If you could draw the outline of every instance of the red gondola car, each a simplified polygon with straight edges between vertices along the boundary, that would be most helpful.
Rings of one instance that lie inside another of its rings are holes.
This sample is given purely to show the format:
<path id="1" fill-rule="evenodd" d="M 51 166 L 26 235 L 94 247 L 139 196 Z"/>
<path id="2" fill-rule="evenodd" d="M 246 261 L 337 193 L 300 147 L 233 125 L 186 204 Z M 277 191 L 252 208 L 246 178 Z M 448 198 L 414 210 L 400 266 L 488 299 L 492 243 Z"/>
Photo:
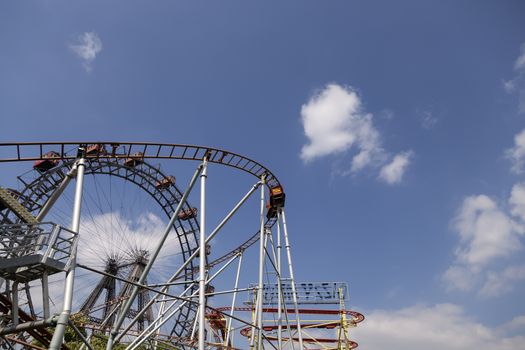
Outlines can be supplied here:
<path id="1" fill-rule="evenodd" d="M 86 156 L 91 157 L 95 157 L 101 155 L 105 155 L 108 153 L 107 152 L 103 144 L 90 144 L 86 149 Z"/>
<path id="2" fill-rule="evenodd" d="M 205 293 L 207 294 L 211 294 L 215 292 L 215 287 L 213 285 L 207 284 L 209 285 L 206 285 Z"/>
<path id="3" fill-rule="evenodd" d="M 279 208 L 284 207 L 285 203 L 285 197 L 286 197 L 283 189 L 282 186 L 275 186 L 270 189 L 270 204 L 272 207 Z"/>
<path id="4" fill-rule="evenodd" d="M 277 216 L 277 208 L 276 208 L 269 203 L 266 206 L 267 210 L 267 214 L 266 216 L 268 220 L 272 218 L 278 217 Z"/>
<path id="5" fill-rule="evenodd" d="M 125 159 L 124 164 L 125 166 L 130 167 L 135 167 L 139 165 L 144 163 L 144 155 L 142 152 L 138 152 L 134 154 Z"/>
<path id="6" fill-rule="evenodd" d="M 205 246 L 205 252 L 206 256 L 210 255 L 211 253 L 211 245 L 207 244 Z M 198 250 L 196 257 L 200 257 L 200 252 L 197 248 L 197 252 Z"/>
<path id="7" fill-rule="evenodd" d="M 43 159 L 37 160 L 34 163 L 33 168 L 41 173 L 47 172 L 49 170 L 57 166 L 60 162 L 60 155 L 54 151 L 50 151 L 43 155 Z"/>
<path id="8" fill-rule="evenodd" d="M 163 179 L 157 181 L 156 184 L 156 188 L 160 190 L 166 189 L 167 188 L 175 184 L 175 180 L 176 180 L 174 176 L 168 176 Z"/>
<path id="9" fill-rule="evenodd" d="M 188 208 L 190 209 L 182 210 L 178 213 L 178 218 L 181 220 L 187 220 L 191 218 L 195 218 L 197 216 L 197 212 L 198 212 L 197 208 Z"/>

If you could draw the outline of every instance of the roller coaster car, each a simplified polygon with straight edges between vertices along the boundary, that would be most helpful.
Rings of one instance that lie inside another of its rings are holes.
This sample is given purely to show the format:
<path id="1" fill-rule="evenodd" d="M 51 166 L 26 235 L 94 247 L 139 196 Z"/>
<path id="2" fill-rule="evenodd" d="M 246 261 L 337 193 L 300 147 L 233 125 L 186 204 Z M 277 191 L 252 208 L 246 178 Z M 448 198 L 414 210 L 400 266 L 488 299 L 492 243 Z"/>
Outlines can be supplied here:
<path id="1" fill-rule="evenodd" d="M 163 179 L 157 181 L 156 184 L 156 188 L 160 190 L 162 190 L 167 188 L 170 186 L 175 184 L 175 177 L 173 176 L 168 176 Z"/>
<path id="2" fill-rule="evenodd" d="M 269 221 L 272 217 L 273 218 L 277 217 L 277 208 L 273 207 L 269 202 L 266 206 L 267 210 L 267 214 L 266 216 Z"/>
<path id="3" fill-rule="evenodd" d="M 284 207 L 285 203 L 285 197 L 286 197 L 284 192 L 282 186 L 275 186 L 270 189 L 270 204 L 272 207 L 279 208 Z"/>
<path id="4" fill-rule="evenodd" d="M 191 209 L 181 210 L 178 214 L 178 218 L 181 220 L 187 220 L 191 218 L 195 218 L 197 215 L 197 208 L 189 208 Z"/>
<path id="5" fill-rule="evenodd" d="M 206 317 L 209 321 L 212 328 L 220 331 L 223 338 L 225 338 L 226 328 L 226 319 L 220 313 L 216 311 L 213 311 L 207 314 L 206 313 Z"/>
<path id="6" fill-rule="evenodd" d="M 107 152 L 103 144 L 90 144 L 86 149 L 86 156 L 91 157 L 100 156 L 98 155 L 103 155 L 107 154 Z"/>
<path id="7" fill-rule="evenodd" d="M 9 194 L 17 200 L 22 196 L 21 193 L 15 190 L 10 188 L 6 188 L 7 192 L 9 192 Z M 0 211 L 2 211 L 8 207 L 1 201 L 0 202 Z"/>
<path id="8" fill-rule="evenodd" d="M 49 170 L 57 166 L 60 162 L 60 155 L 53 151 L 51 151 L 43 155 L 42 159 L 35 161 L 33 168 L 41 173 L 47 172 Z"/>
<path id="9" fill-rule="evenodd" d="M 144 155 L 142 152 L 138 152 L 136 153 L 130 156 L 130 157 L 125 159 L 124 164 L 125 166 L 130 167 L 135 167 L 138 165 L 142 164 L 144 161 Z"/>
<path id="10" fill-rule="evenodd" d="M 206 244 L 205 248 L 205 252 L 206 256 L 210 255 L 211 253 L 211 245 L 207 244 Z M 197 249 L 197 253 L 196 257 L 200 257 L 200 250 Z"/>
<path id="11" fill-rule="evenodd" d="M 208 294 L 213 294 L 215 291 L 215 287 L 212 285 L 208 284 L 207 286 L 206 284 L 205 293 Z"/>

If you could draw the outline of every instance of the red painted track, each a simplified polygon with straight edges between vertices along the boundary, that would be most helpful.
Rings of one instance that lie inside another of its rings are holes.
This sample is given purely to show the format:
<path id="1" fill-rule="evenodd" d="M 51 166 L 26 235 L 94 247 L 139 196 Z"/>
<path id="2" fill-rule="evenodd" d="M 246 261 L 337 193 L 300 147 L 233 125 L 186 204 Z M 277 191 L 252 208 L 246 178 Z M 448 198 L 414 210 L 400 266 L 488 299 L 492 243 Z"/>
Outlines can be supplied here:
<path id="1" fill-rule="evenodd" d="M 311 309 L 299 309 L 296 311 L 300 314 L 321 315 L 341 315 L 342 312 L 353 318 L 348 322 L 355 324 L 362 322 L 365 318 L 361 313 L 349 310 L 333 310 Z M 340 320 L 336 321 L 316 324 L 314 323 L 310 324 L 306 323 L 301 325 L 302 328 L 307 329 L 332 329 L 340 325 Z M 340 339 L 328 338 L 314 338 L 306 336 L 303 336 L 303 341 L 310 343 L 338 343 Z M 240 334 L 246 337 L 250 337 L 252 328 L 250 327 L 246 327 L 240 330 Z M 243 312 L 252 312 L 255 310 L 251 307 L 237 307 L 233 310 Z M 263 331 L 272 331 L 278 328 L 277 324 L 269 326 L 263 326 Z M 268 313 L 274 313 L 278 312 L 278 308 L 263 308 L 263 312 Z M 222 318 L 222 315 L 211 313 L 206 318 L 213 320 L 213 319 Z M 350 349 L 354 349 L 358 347 L 357 343 L 350 340 L 348 344 Z M 265 339 L 272 341 L 277 341 L 278 337 L 267 335 L 265 335 Z M 216 311 L 229 311 L 231 307 L 218 307 Z M 285 326 L 282 328 L 298 329 L 296 324 Z M 295 313 L 296 309 L 286 309 L 286 312 L 291 313 Z M 292 341 L 298 341 L 299 338 L 292 337 Z M 221 328 L 221 324 L 217 324 L 217 329 Z M 289 340 L 289 338 L 281 338 L 285 341 Z"/>
<path id="2" fill-rule="evenodd" d="M 340 339 L 328 338 L 315 338 L 303 335 L 302 340 L 309 343 L 338 343 Z M 247 337 L 251 337 L 251 327 L 247 327 L 240 331 L 241 335 Z M 358 347 L 358 343 L 349 340 L 350 350 Z M 278 338 L 274 336 L 265 335 L 265 339 L 277 342 Z M 282 340 L 287 341 L 291 338 L 283 337 Z M 296 337 L 293 337 L 292 340 L 297 341 L 300 339 Z M 294 325 L 289 326 L 294 329 L 298 326 Z M 309 329 L 314 328 L 313 326 Z"/>
<path id="3" fill-rule="evenodd" d="M 340 315 L 343 311 L 347 315 L 352 316 L 355 323 L 360 323 L 365 319 L 364 315 L 358 312 L 349 310 L 333 310 L 311 309 L 298 309 L 299 314 L 324 315 Z M 237 307 L 233 309 L 236 311 L 252 312 L 254 309 L 250 307 Z M 263 308 L 263 312 L 268 313 L 277 313 L 279 309 L 275 308 Z M 223 311 L 229 311 L 231 307 L 220 307 L 216 310 Z M 295 309 L 286 309 L 286 313 L 295 313 Z"/>

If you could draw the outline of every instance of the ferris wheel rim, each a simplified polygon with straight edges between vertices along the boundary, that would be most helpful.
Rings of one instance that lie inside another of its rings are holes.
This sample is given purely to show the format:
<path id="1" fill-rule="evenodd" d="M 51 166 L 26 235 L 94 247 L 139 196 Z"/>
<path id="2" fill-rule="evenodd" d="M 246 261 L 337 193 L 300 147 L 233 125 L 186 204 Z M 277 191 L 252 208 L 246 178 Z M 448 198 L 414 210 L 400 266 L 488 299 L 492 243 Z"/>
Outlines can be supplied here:
<path id="1" fill-rule="evenodd" d="M 167 176 L 161 170 L 145 162 L 139 167 L 127 167 L 119 162 L 119 159 L 97 158 L 87 158 L 86 175 L 108 175 L 116 177 L 133 184 L 152 198 L 169 219 L 176 208 L 171 204 L 176 205 L 183 195 L 180 190 L 174 183 L 170 188 L 161 190 L 155 189 L 156 181 Z M 37 174 L 33 181 L 23 182 L 24 186 L 20 193 L 31 206 L 30 212 L 35 212 L 39 210 L 49 197 L 61 180 L 61 176 L 55 174 L 65 174 L 72 166 L 75 160 L 66 160 L 56 167 L 46 172 Z M 187 236 L 192 235 L 194 238 L 193 242 L 197 242 L 197 233 L 199 229 L 199 224 L 196 218 L 190 218 L 187 220 L 191 229 L 189 230 L 183 225 L 180 219 L 176 220 L 173 226 L 176 232 L 183 262 L 187 261 L 195 248 L 191 246 Z M 175 324 L 183 324 L 185 320 L 190 320 L 195 315 L 194 304 L 189 305 L 180 311 L 175 318 Z M 181 336 L 189 332 L 189 329 L 180 329 L 176 331 L 174 326 L 171 334 Z M 195 263 L 192 259 L 189 263 L 189 272 L 194 269 Z M 166 204 L 160 202 L 155 193 L 166 199 Z M 182 278 L 189 282 L 192 276 L 185 273 Z M 167 197 L 177 201 L 170 204 Z M 184 203 L 184 208 L 190 208 L 189 203 Z M 112 167 L 120 171 L 110 171 Z M 171 195 L 165 196 L 166 190 Z M 186 242 L 180 241 L 182 236 Z M 137 180 L 137 177 L 144 180 L 144 181 Z"/>

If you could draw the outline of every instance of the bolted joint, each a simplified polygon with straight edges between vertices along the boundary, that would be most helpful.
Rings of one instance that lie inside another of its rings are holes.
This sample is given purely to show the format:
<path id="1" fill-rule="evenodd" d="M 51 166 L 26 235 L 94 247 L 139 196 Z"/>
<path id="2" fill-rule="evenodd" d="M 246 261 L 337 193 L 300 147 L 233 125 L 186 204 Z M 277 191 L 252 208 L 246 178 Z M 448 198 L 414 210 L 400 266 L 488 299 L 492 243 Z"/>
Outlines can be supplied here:
<path id="1" fill-rule="evenodd" d="M 86 154 L 86 145 L 82 144 L 83 145 L 80 145 L 77 151 L 77 154 L 76 158 L 78 159 L 85 158 Z"/>

